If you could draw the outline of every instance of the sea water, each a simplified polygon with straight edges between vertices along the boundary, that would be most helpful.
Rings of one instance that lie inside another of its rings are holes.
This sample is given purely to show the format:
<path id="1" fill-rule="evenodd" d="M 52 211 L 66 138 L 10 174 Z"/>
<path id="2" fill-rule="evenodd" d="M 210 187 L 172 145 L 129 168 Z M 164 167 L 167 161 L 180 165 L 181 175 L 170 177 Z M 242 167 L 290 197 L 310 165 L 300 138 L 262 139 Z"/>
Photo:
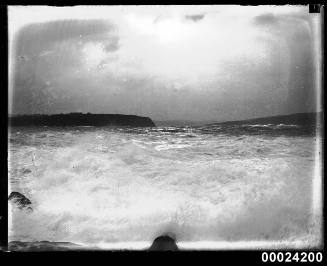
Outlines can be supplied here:
<path id="1" fill-rule="evenodd" d="M 105 127 L 68 127 L 62 128 L 40 127 L 18 127 L 9 129 L 8 169 L 9 191 L 18 191 L 31 200 L 33 211 L 18 208 L 10 204 L 9 213 L 9 241 L 62 241 L 82 244 L 88 246 L 115 247 L 115 243 L 130 243 L 128 247 L 136 247 L 138 242 L 149 246 L 154 238 L 165 233 L 171 234 L 181 243 L 193 243 L 193 249 L 199 243 L 242 243 L 243 247 L 255 243 L 299 241 L 308 245 L 316 245 L 321 239 L 321 213 L 316 193 L 320 193 L 321 186 L 315 187 L 315 182 L 321 185 L 321 155 L 322 137 L 314 131 L 295 125 L 255 125 L 184 127 L 125 128 Z"/>

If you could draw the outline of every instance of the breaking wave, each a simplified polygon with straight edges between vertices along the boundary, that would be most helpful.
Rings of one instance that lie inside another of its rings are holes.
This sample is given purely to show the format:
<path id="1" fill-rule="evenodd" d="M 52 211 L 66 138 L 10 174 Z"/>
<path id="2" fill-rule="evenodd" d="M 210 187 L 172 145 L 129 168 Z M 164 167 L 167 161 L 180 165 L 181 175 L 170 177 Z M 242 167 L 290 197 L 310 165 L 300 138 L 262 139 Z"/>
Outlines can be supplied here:
<path id="1" fill-rule="evenodd" d="M 172 128 L 141 129 L 79 128 L 59 129 L 50 128 L 12 129 L 10 135 L 9 166 L 10 190 L 21 192 L 32 201 L 33 212 L 27 212 L 11 206 L 9 235 L 10 241 L 60 241 L 89 244 L 141 241 L 151 241 L 160 234 L 173 231 L 179 241 L 297 240 L 317 241 L 320 235 L 316 231 L 317 223 L 312 204 L 312 187 L 315 165 L 318 159 L 316 149 L 321 143 L 321 137 L 301 136 L 288 136 L 211 134 L 200 129 Z"/>

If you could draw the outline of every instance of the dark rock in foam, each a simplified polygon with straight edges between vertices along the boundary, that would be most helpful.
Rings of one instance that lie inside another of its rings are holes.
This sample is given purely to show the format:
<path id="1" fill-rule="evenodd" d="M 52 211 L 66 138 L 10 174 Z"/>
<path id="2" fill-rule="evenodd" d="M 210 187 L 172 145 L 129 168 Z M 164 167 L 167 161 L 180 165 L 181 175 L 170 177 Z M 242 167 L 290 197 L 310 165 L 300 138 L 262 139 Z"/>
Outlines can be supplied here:
<path id="1" fill-rule="evenodd" d="M 28 174 L 32 172 L 31 170 L 27 168 L 23 168 L 22 171 L 23 174 Z"/>
<path id="2" fill-rule="evenodd" d="M 178 249 L 178 245 L 177 247 L 175 239 L 167 235 L 163 235 L 158 237 L 153 241 L 153 242 L 150 248 L 149 247 L 149 251 L 177 251 Z"/>
<path id="3" fill-rule="evenodd" d="M 11 193 L 8 198 L 8 200 L 17 205 L 17 207 L 21 209 L 26 208 L 28 210 L 32 211 L 32 208 L 29 206 L 32 204 L 30 200 L 22 194 L 18 192 L 11 192 Z"/>

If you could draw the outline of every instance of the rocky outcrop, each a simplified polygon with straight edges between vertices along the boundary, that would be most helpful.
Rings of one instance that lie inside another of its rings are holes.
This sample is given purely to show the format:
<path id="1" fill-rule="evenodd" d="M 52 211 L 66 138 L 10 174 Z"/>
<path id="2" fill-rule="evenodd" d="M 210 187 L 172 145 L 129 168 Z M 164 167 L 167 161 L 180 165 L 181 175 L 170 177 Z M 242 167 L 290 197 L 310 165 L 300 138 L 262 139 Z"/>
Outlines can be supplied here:
<path id="1" fill-rule="evenodd" d="M 141 127 L 155 127 L 154 122 L 148 117 L 144 117 L 133 115 L 111 114 L 93 114 L 89 113 L 85 114 L 81 113 L 71 113 L 67 114 L 41 115 L 25 115 L 9 116 L 9 126 L 59 126 L 57 127 L 65 126 L 118 126 Z"/>
<path id="2" fill-rule="evenodd" d="M 9 201 L 13 203 L 20 209 L 26 209 L 30 211 L 32 211 L 32 209 L 31 204 L 32 204 L 30 200 L 22 194 L 18 192 L 11 192 L 11 193 L 8 198 Z"/>
<path id="3" fill-rule="evenodd" d="M 149 247 L 149 251 L 177 251 L 178 249 L 178 245 L 177 247 L 175 239 L 167 235 L 163 235 L 158 237 L 153 241 L 153 242 L 150 248 Z"/>

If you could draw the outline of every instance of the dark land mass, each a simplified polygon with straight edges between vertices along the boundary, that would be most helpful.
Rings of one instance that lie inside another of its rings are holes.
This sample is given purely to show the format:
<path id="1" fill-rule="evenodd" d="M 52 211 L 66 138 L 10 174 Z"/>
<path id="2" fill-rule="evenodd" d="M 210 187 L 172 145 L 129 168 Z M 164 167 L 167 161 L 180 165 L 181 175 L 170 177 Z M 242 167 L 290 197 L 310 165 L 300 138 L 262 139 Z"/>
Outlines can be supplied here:
<path id="1" fill-rule="evenodd" d="M 322 133 L 323 127 L 323 112 L 318 113 L 301 113 L 286 115 L 266 117 L 245 120 L 214 123 L 208 124 L 200 128 L 202 133 L 217 134 L 229 134 L 234 136 L 247 135 L 256 135 L 279 136 L 316 136 Z"/>
<path id="2" fill-rule="evenodd" d="M 317 123 L 319 118 L 321 124 L 323 118 L 322 116 L 322 112 L 318 113 L 314 112 L 312 113 L 299 113 L 287 115 L 274 116 L 257 118 L 245 120 L 235 121 L 231 121 L 223 122 L 208 124 L 209 125 L 241 125 L 260 124 L 264 125 L 268 124 L 272 124 L 279 125 L 277 124 L 294 125 L 306 126 L 305 125 L 311 126 L 309 125 L 315 126 Z"/>
<path id="3" fill-rule="evenodd" d="M 294 114 L 264 117 L 242 120 L 228 121 L 218 122 L 214 120 L 201 121 L 181 120 L 167 120 L 163 121 L 155 120 L 156 125 L 165 127 L 172 126 L 182 127 L 185 126 L 195 126 L 195 127 L 199 126 L 222 125 L 222 124 L 227 125 L 255 124 L 282 124 L 305 125 L 315 125 L 318 118 L 317 117 L 318 115 L 322 116 L 322 112 L 318 113 L 312 112 L 314 113 L 298 113 Z"/>
<path id="4" fill-rule="evenodd" d="M 8 120 L 9 126 L 72 126 L 116 126 L 139 127 L 154 127 L 156 126 L 152 120 L 148 117 L 144 117 L 133 115 L 111 114 L 93 114 L 89 113 L 85 114 L 81 113 L 68 113 L 70 114 L 65 114 L 41 115 L 37 114 L 33 115 L 21 115 L 9 116 Z"/>

